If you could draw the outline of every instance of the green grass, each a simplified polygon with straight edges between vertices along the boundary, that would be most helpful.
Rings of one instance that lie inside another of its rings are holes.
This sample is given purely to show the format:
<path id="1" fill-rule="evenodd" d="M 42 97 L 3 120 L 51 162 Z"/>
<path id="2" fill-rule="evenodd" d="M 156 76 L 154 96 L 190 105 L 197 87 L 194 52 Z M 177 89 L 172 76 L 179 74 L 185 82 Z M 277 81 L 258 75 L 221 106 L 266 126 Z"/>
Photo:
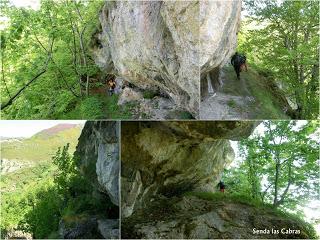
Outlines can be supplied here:
<path id="1" fill-rule="evenodd" d="M 146 91 L 143 91 L 143 98 L 147 99 L 151 99 L 155 97 L 157 94 L 156 92 L 148 90 L 144 90 Z"/>
<path id="2" fill-rule="evenodd" d="M 250 113 L 252 114 L 252 118 L 259 119 L 288 119 L 289 117 L 285 114 L 283 110 L 284 106 L 284 93 L 280 92 L 282 91 L 274 88 L 275 84 L 274 80 L 270 77 L 266 78 L 266 74 L 263 75 L 258 73 L 255 69 L 250 68 L 247 72 L 241 72 L 241 81 L 237 80 L 234 70 L 230 65 L 225 68 L 225 79 L 227 79 L 223 86 L 223 92 L 231 95 L 238 96 L 252 96 L 255 100 L 250 108 Z M 227 104 L 231 107 L 235 107 L 235 103 L 230 100 Z"/>
<path id="3" fill-rule="evenodd" d="M 128 119 L 132 118 L 133 109 L 137 105 L 134 103 L 129 103 L 119 106 L 117 104 L 119 96 L 117 95 L 108 96 L 106 95 L 97 95 L 91 96 L 83 100 L 79 100 L 73 110 L 69 112 L 62 115 L 61 117 L 65 119 L 85 119 L 89 120 L 104 119 Z"/>
<path id="4" fill-rule="evenodd" d="M 51 136 L 47 136 L 39 134 L 35 135 L 31 138 L 25 139 L 20 142 L 3 142 L 1 145 L 1 154 L 2 158 L 7 159 L 14 159 L 18 161 L 40 162 L 43 161 L 50 161 L 52 156 L 54 155 L 58 148 L 67 144 L 70 143 L 70 152 L 73 153 L 77 144 L 77 141 L 81 133 L 81 129 L 80 125 L 79 127 L 70 128 Z"/>
<path id="5" fill-rule="evenodd" d="M 236 102 L 232 99 L 230 100 L 229 100 L 227 104 L 228 104 L 228 106 L 233 108 L 236 107 Z"/>

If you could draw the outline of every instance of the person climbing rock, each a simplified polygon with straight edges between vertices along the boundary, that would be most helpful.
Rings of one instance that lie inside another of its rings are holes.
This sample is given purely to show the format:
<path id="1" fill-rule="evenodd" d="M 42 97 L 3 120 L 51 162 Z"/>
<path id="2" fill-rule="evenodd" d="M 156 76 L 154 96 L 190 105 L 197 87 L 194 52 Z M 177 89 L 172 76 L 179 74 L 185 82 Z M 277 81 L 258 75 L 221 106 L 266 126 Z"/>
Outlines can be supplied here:
<path id="1" fill-rule="evenodd" d="M 220 192 L 224 193 L 225 188 L 225 184 L 220 180 L 220 181 L 217 186 L 218 188 L 219 186 Z"/>
<path id="2" fill-rule="evenodd" d="M 240 80 L 240 72 L 245 69 L 247 72 L 246 56 L 237 52 L 232 56 L 231 60 L 231 64 L 232 64 L 237 75 L 237 79 Z"/>

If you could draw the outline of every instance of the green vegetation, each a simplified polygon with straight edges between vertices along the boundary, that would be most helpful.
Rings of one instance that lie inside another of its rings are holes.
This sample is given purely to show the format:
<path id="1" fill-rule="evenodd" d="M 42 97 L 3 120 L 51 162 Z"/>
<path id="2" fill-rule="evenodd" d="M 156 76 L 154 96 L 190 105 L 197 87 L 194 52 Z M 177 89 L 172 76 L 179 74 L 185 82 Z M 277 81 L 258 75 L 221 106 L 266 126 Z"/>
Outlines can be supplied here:
<path id="1" fill-rule="evenodd" d="M 126 106 L 118 115 L 115 98 L 107 96 L 106 73 L 102 73 L 95 64 L 91 55 L 91 49 L 99 46 L 95 35 L 101 30 L 99 25 L 98 14 L 105 1 L 78 1 L 64 0 L 62 1 L 41 1 L 41 7 L 37 10 L 14 7 L 7 1 L 2 2 L 1 8 L 3 28 L 1 30 L 1 102 L 2 118 L 8 119 L 96 119 L 129 116 L 130 107 Z"/>
<path id="2" fill-rule="evenodd" d="M 317 129 L 317 125 L 316 121 L 309 121 L 299 126 L 297 121 L 283 121 L 275 122 L 265 121 L 263 124 L 265 131 L 263 135 L 259 134 L 254 135 L 247 139 L 240 141 L 240 152 L 245 161 L 240 162 L 240 166 L 230 170 L 226 170 L 225 180 L 230 187 L 231 191 L 243 194 L 247 193 L 254 199 L 259 198 L 262 202 L 271 204 L 276 208 L 280 207 L 284 209 L 296 210 L 297 206 L 302 206 L 309 200 L 316 199 L 318 195 L 317 190 L 319 187 L 318 177 L 319 151 L 318 146 L 319 142 L 312 137 Z"/>
<path id="3" fill-rule="evenodd" d="M 236 102 L 232 99 L 230 100 L 229 100 L 227 104 L 228 104 L 229 107 L 236 107 Z"/>
<path id="4" fill-rule="evenodd" d="M 4 238 L 6 232 L 12 229 L 22 230 L 31 233 L 34 238 L 58 238 L 58 232 L 59 222 L 62 218 L 66 225 L 75 223 L 75 221 L 83 219 L 90 215 L 98 216 L 108 214 L 115 207 L 105 196 L 96 194 L 96 198 L 92 194 L 92 187 L 90 182 L 80 174 L 79 170 L 76 166 L 76 161 L 70 153 L 69 143 L 56 152 L 52 159 L 54 163 L 41 164 L 35 167 L 20 170 L 6 175 L 1 178 L 1 189 L 6 190 L 2 195 L 2 206 L 1 237 Z"/>
<path id="5" fill-rule="evenodd" d="M 248 139 L 244 139 L 239 142 L 239 157 L 231 168 L 225 170 L 223 176 L 223 180 L 226 185 L 226 195 L 222 194 L 200 193 L 192 193 L 203 199 L 212 200 L 218 199 L 226 197 L 233 201 L 253 205 L 257 207 L 276 209 L 291 217 L 290 212 L 302 219 L 305 218 L 304 214 L 301 210 L 311 202 L 318 199 L 319 178 L 319 141 L 316 137 L 319 129 L 316 121 L 265 121 L 258 127 L 259 131 L 254 132 Z"/>
<path id="6" fill-rule="evenodd" d="M 48 135 L 44 132 L 41 132 L 35 135 L 30 138 L 19 141 L 11 142 L 1 142 L 1 157 L 4 159 L 15 159 L 19 161 L 29 161 L 33 162 L 44 161 L 51 161 L 51 158 L 54 154 L 59 146 L 64 145 L 70 142 L 70 151 L 73 152 L 76 146 L 78 137 L 80 136 L 82 126 L 76 126 L 56 133 L 52 135 Z"/>
<path id="7" fill-rule="evenodd" d="M 273 78 L 271 73 L 266 74 L 265 71 L 249 68 L 247 72 L 242 72 L 240 81 L 236 79 L 233 67 L 229 66 L 224 68 L 225 77 L 229 80 L 224 84 L 223 83 L 222 89 L 225 93 L 236 96 L 244 96 L 253 98 L 248 107 L 247 105 L 249 115 L 250 113 L 249 119 L 287 119 L 290 117 L 285 114 L 289 112 L 290 107 L 284 97 L 284 93 L 275 86 L 275 81 Z M 229 107 L 234 108 L 238 108 L 242 109 L 244 107 L 237 104 L 236 100 L 231 99 L 227 103 Z"/>
<path id="8" fill-rule="evenodd" d="M 242 21 L 241 31 L 238 36 L 238 51 L 246 54 L 248 62 L 250 68 L 260 71 L 268 72 L 279 86 L 281 86 L 287 98 L 293 102 L 293 106 L 294 112 L 291 117 L 297 119 L 317 119 L 319 112 L 319 103 L 318 99 L 319 91 L 319 86 L 318 82 L 319 78 L 319 39 L 318 35 L 319 27 L 319 10 L 317 1 L 286 1 L 266 0 L 262 1 L 244 0 L 244 7 L 250 15 Z M 264 98 L 261 94 L 260 98 Z"/>
<path id="9" fill-rule="evenodd" d="M 57 118 L 74 119 L 88 119 L 86 120 L 95 119 L 129 119 L 133 117 L 132 110 L 136 107 L 136 103 L 127 103 L 122 106 L 120 106 L 117 104 L 119 96 L 117 95 L 108 96 L 101 95 L 91 96 L 85 99 L 84 101 L 78 102 L 70 112 L 63 114 Z"/>

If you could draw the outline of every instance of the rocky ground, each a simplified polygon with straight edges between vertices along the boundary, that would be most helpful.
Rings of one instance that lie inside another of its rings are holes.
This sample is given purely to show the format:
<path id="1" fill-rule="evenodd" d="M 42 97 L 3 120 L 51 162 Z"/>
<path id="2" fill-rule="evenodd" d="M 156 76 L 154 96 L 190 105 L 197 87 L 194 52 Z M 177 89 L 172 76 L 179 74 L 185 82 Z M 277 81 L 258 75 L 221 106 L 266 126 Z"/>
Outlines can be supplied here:
<path id="1" fill-rule="evenodd" d="M 310 238 L 308 228 L 300 222 L 284 215 L 268 207 L 260 207 L 232 199 L 227 196 L 221 196 L 211 199 L 191 195 L 167 199 L 163 198 L 155 200 L 146 208 L 136 211 L 133 215 L 122 222 L 122 238 L 173 239 L 223 239 L 227 238 L 232 239 L 275 239 L 279 238 L 304 239 Z M 257 234 L 256 230 L 262 230 L 264 233 Z M 272 233 L 272 228 L 274 231 L 279 230 L 279 233 Z"/>

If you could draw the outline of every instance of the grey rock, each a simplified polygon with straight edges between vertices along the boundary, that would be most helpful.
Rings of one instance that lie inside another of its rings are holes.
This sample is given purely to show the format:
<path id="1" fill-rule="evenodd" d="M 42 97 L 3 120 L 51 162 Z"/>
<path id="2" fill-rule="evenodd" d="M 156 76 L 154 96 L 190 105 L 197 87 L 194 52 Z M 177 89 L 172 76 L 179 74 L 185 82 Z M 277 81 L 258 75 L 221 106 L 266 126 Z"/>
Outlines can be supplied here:
<path id="1" fill-rule="evenodd" d="M 215 191 L 215 187 L 221 176 L 223 169 L 232 162 L 235 155 L 228 139 L 241 139 L 249 136 L 257 124 L 253 122 L 205 122 L 185 121 L 169 122 L 166 121 L 162 122 L 127 122 L 122 124 L 122 169 L 122 180 L 121 184 L 122 192 L 122 196 L 127 196 L 122 201 L 122 213 L 123 217 L 128 217 L 137 209 L 145 207 L 154 196 L 162 195 L 169 197 L 175 196 L 187 191 L 193 190 L 209 192 Z"/>
<path id="2" fill-rule="evenodd" d="M 119 204 L 119 191 L 118 187 L 119 171 L 119 123 L 115 121 L 87 121 L 81 134 L 74 157 L 79 158 L 78 165 L 81 172 L 91 183 L 94 188 L 107 194 L 113 203 L 118 206 Z"/>
<path id="3" fill-rule="evenodd" d="M 98 228 L 102 236 L 106 239 L 119 239 L 119 220 L 117 219 L 102 219 L 98 220 Z"/>
<path id="4" fill-rule="evenodd" d="M 160 90 L 164 92 L 179 106 L 198 116 L 199 100 L 199 15 L 199 1 L 119 1 L 111 2 L 107 1 L 102 10 L 100 16 L 101 27 L 102 31 L 97 36 L 102 45 L 92 50 L 99 66 L 108 70 L 112 62 L 114 69 L 120 77 L 124 78 L 136 86 L 142 89 Z"/>
<path id="5" fill-rule="evenodd" d="M 119 143 L 100 143 L 98 150 L 98 158 L 96 164 L 96 171 L 99 183 L 103 186 L 103 188 L 107 193 L 112 201 L 115 205 L 119 205 L 119 199 L 118 192 L 119 184 L 118 186 L 119 178 Z"/>
<path id="6" fill-rule="evenodd" d="M 297 220 L 292 220 L 287 217 L 279 215 L 277 212 L 270 208 L 259 209 L 253 205 L 234 202 L 227 198 L 223 199 L 209 200 L 202 199 L 195 196 L 185 196 L 183 197 L 159 200 L 160 204 L 151 204 L 146 208 L 135 211 L 132 216 L 123 220 L 122 227 L 122 238 L 159 239 L 252 239 L 263 238 L 267 239 L 292 238 L 309 238 L 307 228 Z M 301 233 L 299 235 L 293 234 L 266 234 L 260 235 L 252 233 L 254 228 L 259 229 L 279 229 L 283 228 L 300 229 Z M 167 211 L 167 214 L 160 212 Z"/>
<path id="7" fill-rule="evenodd" d="M 121 93 L 119 97 L 118 104 L 118 105 L 122 105 L 126 103 L 131 102 L 138 101 L 143 99 L 142 93 L 131 88 L 127 87 L 125 87 Z"/>
<path id="8" fill-rule="evenodd" d="M 240 20 L 242 0 L 236 0 L 234 1 L 200 1 L 200 60 L 201 74 L 209 72 L 219 66 L 223 66 L 226 62 L 230 60 L 230 56 L 234 53 L 237 45 L 237 33 L 240 27 Z"/>

